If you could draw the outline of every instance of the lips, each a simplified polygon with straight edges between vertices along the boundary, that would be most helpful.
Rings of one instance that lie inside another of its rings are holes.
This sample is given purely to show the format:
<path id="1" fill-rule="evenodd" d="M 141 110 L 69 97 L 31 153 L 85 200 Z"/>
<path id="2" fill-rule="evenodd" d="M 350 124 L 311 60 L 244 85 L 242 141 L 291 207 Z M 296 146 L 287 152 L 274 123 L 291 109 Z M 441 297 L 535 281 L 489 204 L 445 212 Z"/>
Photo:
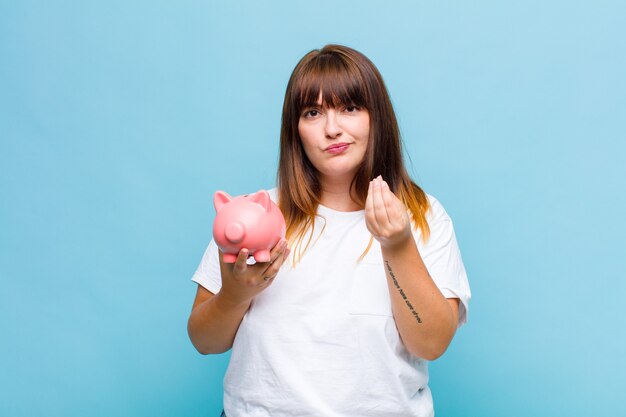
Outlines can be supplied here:
<path id="1" fill-rule="evenodd" d="M 336 154 L 340 153 L 344 151 L 349 147 L 350 143 L 338 143 L 329 146 L 324 150 L 330 153 Z"/>

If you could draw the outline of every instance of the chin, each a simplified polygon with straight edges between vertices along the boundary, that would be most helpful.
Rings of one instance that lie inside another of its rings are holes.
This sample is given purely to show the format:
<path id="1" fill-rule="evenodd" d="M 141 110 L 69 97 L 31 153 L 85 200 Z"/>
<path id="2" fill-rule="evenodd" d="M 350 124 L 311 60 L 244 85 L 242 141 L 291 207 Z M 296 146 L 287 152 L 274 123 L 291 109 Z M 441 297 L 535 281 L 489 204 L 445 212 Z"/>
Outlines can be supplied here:
<path id="1" fill-rule="evenodd" d="M 356 167 L 352 169 L 338 169 L 332 170 L 334 169 L 320 170 L 320 171 L 325 177 L 332 178 L 339 178 L 348 177 L 351 181 L 357 171 Z"/>

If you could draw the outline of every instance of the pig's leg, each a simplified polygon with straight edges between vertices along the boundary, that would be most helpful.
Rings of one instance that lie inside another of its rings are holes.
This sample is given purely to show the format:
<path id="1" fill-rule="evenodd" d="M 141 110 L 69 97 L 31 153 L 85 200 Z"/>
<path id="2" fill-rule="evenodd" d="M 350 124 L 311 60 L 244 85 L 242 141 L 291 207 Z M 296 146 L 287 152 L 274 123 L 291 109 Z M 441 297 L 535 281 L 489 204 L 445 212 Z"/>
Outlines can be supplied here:
<path id="1" fill-rule="evenodd" d="M 268 250 L 260 250 L 256 252 L 255 251 L 254 257 L 256 262 L 269 262 L 271 258 L 270 257 L 270 251 Z"/>
<path id="2" fill-rule="evenodd" d="M 225 263 L 235 263 L 235 262 L 237 258 L 237 254 L 224 253 L 223 255 L 223 259 Z"/>

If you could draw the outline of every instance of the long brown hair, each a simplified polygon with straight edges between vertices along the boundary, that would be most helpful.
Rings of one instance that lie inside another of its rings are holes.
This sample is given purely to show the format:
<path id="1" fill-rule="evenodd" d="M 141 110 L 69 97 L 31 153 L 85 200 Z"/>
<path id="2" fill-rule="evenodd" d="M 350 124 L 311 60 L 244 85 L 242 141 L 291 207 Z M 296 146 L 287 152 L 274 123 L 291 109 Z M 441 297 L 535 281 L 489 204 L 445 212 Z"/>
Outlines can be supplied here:
<path id="1" fill-rule="evenodd" d="M 305 154 L 298 130 L 298 124 L 303 109 L 317 104 L 321 92 L 323 105 L 334 107 L 341 105 L 354 105 L 367 109 L 370 119 L 370 132 L 364 159 L 351 183 L 350 194 L 353 201 L 364 208 L 370 180 L 381 175 L 395 194 L 410 211 L 414 227 L 421 229 L 424 241 L 428 240 L 429 232 L 426 214 L 430 207 L 427 197 L 423 190 L 411 180 L 404 166 L 399 127 L 385 84 L 379 72 L 372 62 L 360 52 L 345 46 L 331 44 L 310 52 L 303 57 L 296 66 L 288 82 L 283 107 L 280 140 L 280 153 L 277 177 L 279 206 L 285 217 L 287 228 L 287 239 L 295 241 L 300 250 L 294 252 L 294 264 L 298 261 L 310 242 L 302 250 L 302 239 L 313 224 L 321 196 L 321 188 L 317 171 Z M 371 239 L 361 259 L 370 248 Z"/>

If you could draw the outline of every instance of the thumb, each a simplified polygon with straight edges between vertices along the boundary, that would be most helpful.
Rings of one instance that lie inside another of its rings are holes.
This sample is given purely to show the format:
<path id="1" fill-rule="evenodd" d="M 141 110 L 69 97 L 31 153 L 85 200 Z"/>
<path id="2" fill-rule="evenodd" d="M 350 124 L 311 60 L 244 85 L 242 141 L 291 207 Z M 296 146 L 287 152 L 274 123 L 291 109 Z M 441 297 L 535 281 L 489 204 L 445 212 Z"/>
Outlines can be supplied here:
<path id="1" fill-rule="evenodd" d="M 238 274 L 245 272 L 247 268 L 247 261 L 249 252 L 247 248 L 242 248 L 239 253 L 235 262 L 233 269 L 234 272 Z"/>

